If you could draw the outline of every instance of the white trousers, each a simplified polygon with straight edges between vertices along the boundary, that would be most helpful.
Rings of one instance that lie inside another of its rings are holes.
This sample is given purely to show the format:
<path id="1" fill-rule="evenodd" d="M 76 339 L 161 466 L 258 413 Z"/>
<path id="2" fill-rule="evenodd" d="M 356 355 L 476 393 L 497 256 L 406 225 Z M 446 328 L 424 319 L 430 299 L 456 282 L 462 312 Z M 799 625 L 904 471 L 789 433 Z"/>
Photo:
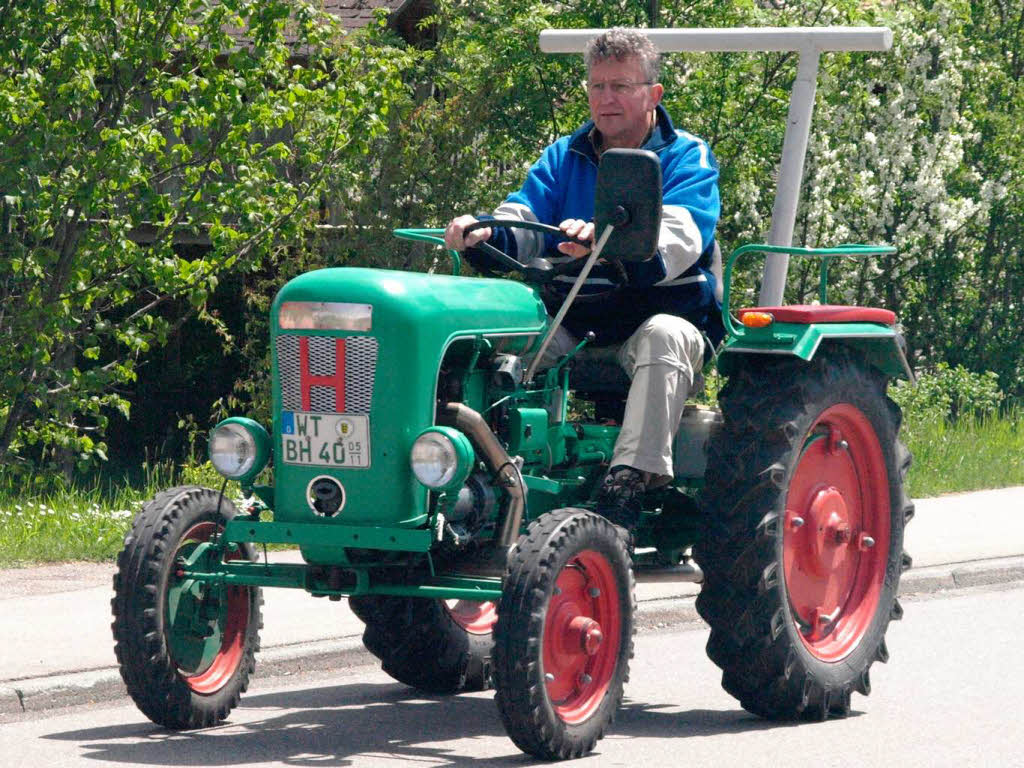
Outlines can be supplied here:
<path id="1" fill-rule="evenodd" d="M 614 449 L 611 466 L 626 465 L 650 474 L 648 486 L 658 486 L 673 477 L 672 445 L 695 375 L 703 366 L 705 339 L 695 326 L 683 318 L 666 314 L 657 314 L 645 321 L 617 351 L 616 358 L 631 380 L 622 427 Z M 579 344 L 572 334 L 560 326 L 545 353 L 541 367 L 548 367 Z M 588 350 L 586 346 L 581 354 L 586 358 Z"/>

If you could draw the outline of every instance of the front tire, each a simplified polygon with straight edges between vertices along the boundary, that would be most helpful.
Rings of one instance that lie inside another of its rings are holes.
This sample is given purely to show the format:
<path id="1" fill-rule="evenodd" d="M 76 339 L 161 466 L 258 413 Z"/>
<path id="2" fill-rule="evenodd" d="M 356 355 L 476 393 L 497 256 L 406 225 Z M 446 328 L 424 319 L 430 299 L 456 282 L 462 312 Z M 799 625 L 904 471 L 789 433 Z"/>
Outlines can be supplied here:
<path id="1" fill-rule="evenodd" d="M 178 562 L 191 557 L 200 545 L 215 539 L 223 529 L 224 523 L 237 513 L 232 503 L 215 491 L 190 485 L 162 492 L 144 506 L 136 518 L 117 561 L 112 604 L 115 651 L 126 689 L 141 711 L 155 723 L 174 729 L 188 729 L 212 726 L 225 719 L 246 690 L 259 645 L 262 597 L 259 587 L 205 585 L 183 577 Z M 254 557 L 250 546 L 228 554 L 228 558 Z M 212 559 L 204 564 L 216 567 Z"/>
<path id="2" fill-rule="evenodd" d="M 633 647 L 634 584 L 630 557 L 615 526 L 602 517 L 580 509 L 564 509 L 545 514 L 532 523 L 509 555 L 495 629 L 495 685 L 498 708 L 510 738 L 523 751 L 543 759 L 577 758 L 591 751 L 612 721 L 620 704 Z"/>
<path id="3" fill-rule="evenodd" d="M 890 620 L 903 616 L 897 597 L 900 573 L 911 564 L 902 548 L 904 526 L 914 512 L 903 486 L 911 455 L 897 438 L 901 417 L 898 407 L 886 396 L 886 378 L 853 351 L 837 348 L 809 363 L 750 357 L 738 363 L 720 397 L 724 423 L 710 445 L 708 483 L 704 495 L 705 529 L 695 554 L 706 576 L 696 609 L 711 626 L 707 654 L 723 671 L 722 686 L 749 711 L 771 719 L 824 719 L 848 714 L 852 692 L 870 693 L 869 669 L 874 661 L 888 661 L 885 634 Z"/>

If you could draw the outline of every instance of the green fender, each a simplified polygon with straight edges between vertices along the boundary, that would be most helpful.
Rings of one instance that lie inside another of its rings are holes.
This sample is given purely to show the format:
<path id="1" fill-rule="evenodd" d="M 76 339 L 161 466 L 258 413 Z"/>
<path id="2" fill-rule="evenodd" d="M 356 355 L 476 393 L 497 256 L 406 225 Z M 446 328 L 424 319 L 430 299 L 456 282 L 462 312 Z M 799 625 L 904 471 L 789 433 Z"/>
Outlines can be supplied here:
<path id="1" fill-rule="evenodd" d="M 882 245 L 849 244 L 831 248 L 813 248 L 759 244 L 746 244 L 735 250 L 725 264 L 723 286 L 722 319 L 729 338 L 718 356 L 718 371 L 728 376 L 740 355 L 784 355 L 810 362 L 823 346 L 837 343 L 860 351 L 872 365 L 893 378 L 905 377 L 913 382 L 914 376 L 905 355 L 905 343 L 899 327 L 873 322 L 846 322 L 802 323 L 772 322 L 764 327 L 749 327 L 736 323 L 730 310 L 733 266 L 741 255 L 755 253 L 817 258 L 821 260 L 819 298 L 820 305 L 828 305 L 827 288 L 828 268 L 832 259 L 839 257 L 857 258 L 896 252 L 894 247 Z"/>
<path id="2" fill-rule="evenodd" d="M 740 355 L 779 355 L 795 357 L 810 362 L 822 348 L 837 343 L 858 350 L 874 366 L 890 377 L 915 380 L 904 353 L 902 334 L 895 328 L 872 323 L 832 323 L 810 324 L 775 323 L 770 327 L 762 329 L 744 329 L 743 336 L 730 338 L 718 356 L 718 371 L 728 376 Z"/>

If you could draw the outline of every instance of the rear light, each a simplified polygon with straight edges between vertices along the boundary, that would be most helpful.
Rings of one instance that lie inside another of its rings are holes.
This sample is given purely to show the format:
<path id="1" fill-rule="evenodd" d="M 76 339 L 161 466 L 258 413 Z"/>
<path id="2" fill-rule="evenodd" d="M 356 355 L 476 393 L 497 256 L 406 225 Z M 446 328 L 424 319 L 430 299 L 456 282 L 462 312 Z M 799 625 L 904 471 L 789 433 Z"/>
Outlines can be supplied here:
<path id="1" fill-rule="evenodd" d="M 774 317 L 771 313 L 754 311 L 744 312 L 741 316 L 741 322 L 745 327 L 752 328 L 764 328 L 769 326 L 774 323 Z"/>

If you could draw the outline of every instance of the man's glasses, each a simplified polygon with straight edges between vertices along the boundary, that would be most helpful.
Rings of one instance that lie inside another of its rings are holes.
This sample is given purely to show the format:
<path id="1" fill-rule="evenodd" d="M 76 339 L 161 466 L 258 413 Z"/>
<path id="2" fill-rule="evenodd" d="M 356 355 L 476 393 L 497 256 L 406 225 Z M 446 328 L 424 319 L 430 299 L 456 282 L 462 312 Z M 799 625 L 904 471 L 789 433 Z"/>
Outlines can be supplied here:
<path id="1" fill-rule="evenodd" d="M 653 85 L 652 82 L 610 81 L 611 82 L 589 82 L 585 81 L 583 84 L 589 95 L 602 96 L 609 92 L 617 96 L 628 95 L 634 94 L 639 87 Z"/>

